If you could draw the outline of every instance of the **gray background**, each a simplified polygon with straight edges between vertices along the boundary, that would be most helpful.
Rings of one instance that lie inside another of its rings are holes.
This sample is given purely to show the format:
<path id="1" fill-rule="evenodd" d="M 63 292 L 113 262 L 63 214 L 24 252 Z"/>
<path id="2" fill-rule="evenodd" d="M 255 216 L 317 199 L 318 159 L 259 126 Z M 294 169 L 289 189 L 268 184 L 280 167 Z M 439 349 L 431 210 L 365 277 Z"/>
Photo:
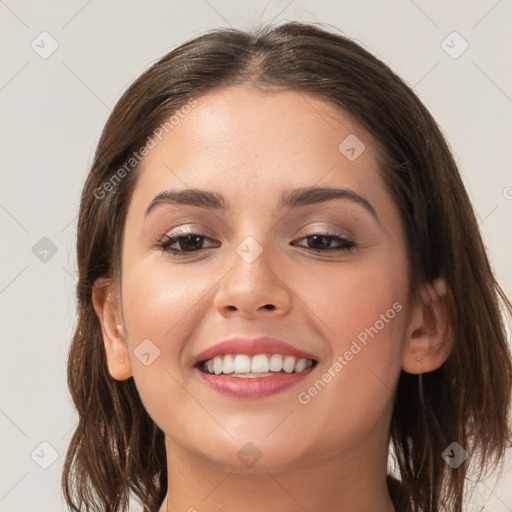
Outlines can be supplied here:
<path id="1" fill-rule="evenodd" d="M 76 420 L 66 386 L 66 356 L 75 319 L 74 287 L 76 282 L 74 244 L 79 195 L 101 131 L 112 107 L 128 84 L 157 59 L 182 42 L 206 30 L 223 26 L 252 28 L 272 19 L 326 22 L 332 24 L 376 54 L 412 86 L 440 124 L 454 152 L 477 213 L 494 269 L 509 298 L 512 290 L 511 253 L 512 176 L 510 172 L 512 156 L 512 0 L 451 1 L 398 0 L 394 1 L 354 1 L 270 0 L 239 2 L 224 0 L 154 1 L 28 1 L 0 0 L 1 70 L 0 82 L 1 128 L 0 226 L 2 246 L 0 268 L 1 359 L 0 364 L 0 511 L 64 511 L 60 495 L 60 475 L 63 456 Z M 510 457 L 502 480 L 478 484 L 469 510 L 512 511 L 512 491 L 504 485 L 512 476 Z M 53 44 L 59 47 L 48 56 Z"/>

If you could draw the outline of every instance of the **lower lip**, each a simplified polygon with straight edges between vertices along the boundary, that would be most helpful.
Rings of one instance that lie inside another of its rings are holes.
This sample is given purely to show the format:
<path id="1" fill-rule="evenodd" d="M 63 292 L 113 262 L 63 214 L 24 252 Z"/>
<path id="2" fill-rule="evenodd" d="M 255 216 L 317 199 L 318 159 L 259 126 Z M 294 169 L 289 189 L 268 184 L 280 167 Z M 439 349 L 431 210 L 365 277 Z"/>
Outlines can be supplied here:
<path id="1" fill-rule="evenodd" d="M 252 399 L 255 398 L 261 398 L 276 394 L 301 382 L 312 372 L 315 367 L 315 365 L 298 373 L 292 373 L 288 374 L 284 373 L 268 377 L 242 378 L 208 374 L 196 369 L 199 374 L 201 379 L 211 388 L 220 393 L 231 397 Z"/>

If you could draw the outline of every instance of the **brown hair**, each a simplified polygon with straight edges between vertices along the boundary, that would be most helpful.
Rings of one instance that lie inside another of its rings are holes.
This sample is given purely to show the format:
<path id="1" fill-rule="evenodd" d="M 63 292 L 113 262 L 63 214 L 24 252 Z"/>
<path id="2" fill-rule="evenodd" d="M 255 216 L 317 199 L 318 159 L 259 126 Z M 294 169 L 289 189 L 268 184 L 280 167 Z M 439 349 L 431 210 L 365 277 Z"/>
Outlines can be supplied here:
<path id="1" fill-rule="evenodd" d="M 119 382 L 109 376 L 100 325 L 92 304 L 92 286 L 98 278 L 114 278 L 119 274 L 121 241 L 127 209 L 137 176 L 136 165 L 112 185 L 112 177 L 145 142 L 153 130 L 194 97 L 218 88 L 247 83 L 265 90 L 276 88 L 315 95 L 351 113 L 375 137 L 381 153 L 380 171 L 401 213 L 407 239 L 411 292 L 414 296 L 420 283 L 443 276 L 453 297 L 454 349 L 446 362 L 438 369 L 420 376 L 401 372 L 397 388 L 390 433 L 402 481 L 415 510 L 461 512 L 469 462 L 478 460 L 479 476 L 502 460 L 510 433 L 509 410 L 512 382 L 512 366 L 500 305 L 509 316 L 512 306 L 493 276 L 474 213 L 455 162 L 437 124 L 411 89 L 388 67 L 355 42 L 312 23 L 289 22 L 279 26 L 259 28 L 255 33 L 232 29 L 212 30 L 183 44 L 160 59 L 131 85 L 115 106 L 105 126 L 81 197 L 77 241 L 79 280 L 77 285 L 78 321 L 69 354 L 68 385 L 80 419 L 68 448 L 61 481 L 66 502 L 72 510 L 125 511 L 132 493 L 149 510 L 162 501 L 168 489 L 164 435 L 145 411 L 132 378 Z M 469 451 L 470 458 L 453 470 L 440 455 L 454 441 Z"/>

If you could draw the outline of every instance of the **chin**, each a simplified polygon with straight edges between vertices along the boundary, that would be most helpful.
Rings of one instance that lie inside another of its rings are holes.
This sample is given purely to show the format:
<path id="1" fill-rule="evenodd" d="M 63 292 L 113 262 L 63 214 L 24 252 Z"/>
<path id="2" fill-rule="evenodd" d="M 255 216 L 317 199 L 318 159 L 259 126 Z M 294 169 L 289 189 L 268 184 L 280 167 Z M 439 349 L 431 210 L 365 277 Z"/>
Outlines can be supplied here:
<path id="1" fill-rule="evenodd" d="M 287 471 L 306 462 L 306 455 L 313 452 L 313 448 L 302 446 L 303 439 L 280 435 L 272 434 L 267 438 L 263 435 L 250 437 L 246 435 L 234 435 L 234 438 L 224 438 L 209 442 L 205 445 L 198 442 L 192 449 L 198 458 L 214 466 L 227 471 L 244 474 L 262 474 L 270 472 L 276 472 Z"/>

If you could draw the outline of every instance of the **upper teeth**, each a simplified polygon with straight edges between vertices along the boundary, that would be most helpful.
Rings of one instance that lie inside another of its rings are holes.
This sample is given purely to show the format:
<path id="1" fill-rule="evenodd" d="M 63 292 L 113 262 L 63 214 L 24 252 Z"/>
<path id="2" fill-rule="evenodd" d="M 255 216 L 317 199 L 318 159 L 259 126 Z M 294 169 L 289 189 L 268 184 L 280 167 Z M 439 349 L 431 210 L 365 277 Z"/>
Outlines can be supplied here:
<path id="1" fill-rule="evenodd" d="M 247 374 L 251 373 L 264 374 L 268 374 L 268 372 L 281 372 L 282 370 L 287 373 L 300 372 L 313 365 L 312 359 L 298 358 L 291 356 L 285 356 L 278 354 L 273 354 L 269 356 L 265 354 L 259 354 L 252 356 L 244 354 L 238 354 L 234 355 L 228 354 L 217 356 L 208 360 L 203 363 L 203 370 L 216 375 L 222 374 Z"/>

